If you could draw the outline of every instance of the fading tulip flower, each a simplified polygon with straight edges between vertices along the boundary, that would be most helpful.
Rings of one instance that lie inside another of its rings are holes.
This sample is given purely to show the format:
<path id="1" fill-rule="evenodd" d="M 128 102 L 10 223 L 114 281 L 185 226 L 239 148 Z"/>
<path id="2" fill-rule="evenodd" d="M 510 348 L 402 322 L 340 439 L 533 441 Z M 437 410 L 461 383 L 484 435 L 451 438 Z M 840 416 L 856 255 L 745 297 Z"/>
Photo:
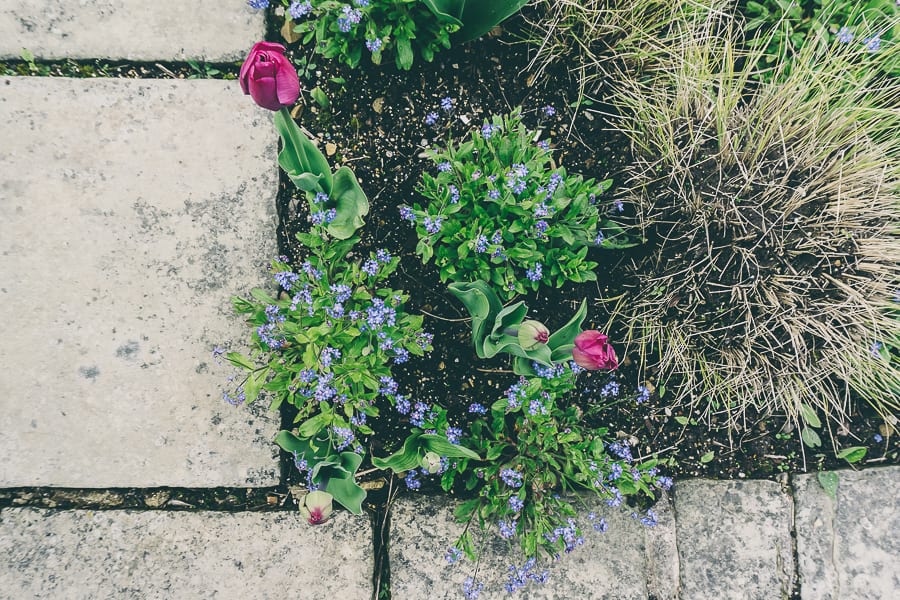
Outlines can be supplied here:
<path id="1" fill-rule="evenodd" d="M 518 327 L 518 337 L 519 345 L 526 351 L 530 351 L 535 349 L 548 342 L 549 336 L 549 331 L 545 325 L 538 321 L 534 320 L 526 320 Z"/>
<path id="2" fill-rule="evenodd" d="M 594 330 L 587 330 L 578 335 L 574 341 L 575 347 L 572 352 L 574 362 L 581 367 L 588 370 L 596 370 L 600 369 L 613 370 L 618 367 L 618 361 L 615 352 L 606 335 Z"/>
<path id="3" fill-rule="evenodd" d="M 302 503 L 299 508 L 300 514 L 312 525 L 316 525 L 324 523 L 332 513 L 332 495 L 323 491 L 312 491 L 305 496 Z"/>
<path id="4" fill-rule="evenodd" d="M 300 85 L 296 69 L 284 55 L 285 49 L 281 44 L 266 42 L 259 42 L 254 45 L 240 70 L 239 79 L 241 88 L 245 95 L 249 94 L 258 105 L 269 110 L 276 111 L 294 104 L 300 95 Z"/>

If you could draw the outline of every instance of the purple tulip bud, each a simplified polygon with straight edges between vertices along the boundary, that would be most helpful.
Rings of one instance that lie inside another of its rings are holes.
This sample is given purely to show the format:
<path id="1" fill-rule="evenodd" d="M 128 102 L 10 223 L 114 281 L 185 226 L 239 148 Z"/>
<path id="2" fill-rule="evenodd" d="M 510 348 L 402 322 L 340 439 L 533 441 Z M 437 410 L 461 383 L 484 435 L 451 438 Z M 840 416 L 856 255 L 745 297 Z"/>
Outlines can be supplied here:
<path id="1" fill-rule="evenodd" d="M 240 70 L 239 81 L 241 88 L 245 95 L 249 94 L 258 105 L 269 110 L 276 111 L 294 104 L 299 97 L 300 87 L 297 71 L 284 55 L 285 47 L 277 43 L 259 42 L 254 45 Z"/>

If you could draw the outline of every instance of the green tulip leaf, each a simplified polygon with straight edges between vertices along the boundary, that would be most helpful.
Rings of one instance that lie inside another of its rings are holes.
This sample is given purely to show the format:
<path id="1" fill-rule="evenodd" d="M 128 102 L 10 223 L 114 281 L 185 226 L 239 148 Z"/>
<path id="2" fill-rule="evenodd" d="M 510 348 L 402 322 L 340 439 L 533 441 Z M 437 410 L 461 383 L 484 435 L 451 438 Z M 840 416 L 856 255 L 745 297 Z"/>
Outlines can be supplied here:
<path id="1" fill-rule="evenodd" d="M 336 202 L 336 217 L 327 227 L 328 232 L 336 238 L 342 240 L 351 238 L 359 228 L 365 224 L 363 217 L 369 213 L 369 202 L 353 172 L 347 166 L 339 168 L 334 174 L 333 183 L 329 197 Z"/>
<path id="2" fill-rule="evenodd" d="M 363 459 L 361 455 L 354 452 L 343 452 L 340 454 L 341 460 L 341 466 L 348 472 L 355 475 L 356 472 L 362 462 Z"/>
<path id="3" fill-rule="evenodd" d="M 382 469 L 389 469 L 396 473 L 409 470 L 419 465 L 419 437 L 422 435 L 418 433 L 411 433 L 407 438 L 401 450 L 384 459 L 372 456 L 372 464 L 376 467 Z"/>
<path id="4" fill-rule="evenodd" d="M 282 108 L 274 115 L 274 124 L 283 141 L 283 147 L 278 156 L 278 163 L 285 171 L 297 187 L 306 191 L 315 191 L 307 189 L 311 178 L 302 176 L 309 173 L 314 177 L 318 177 L 317 182 L 322 191 L 330 195 L 332 188 L 332 174 L 327 159 L 311 140 L 301 131 L 286 108 Z"/>
<path id="5" fill-rule="evenodd" d="M 349 477 L 344 479 L 329 479 L 326 487 L 326 491 L 333 496 L 334 500 L 343 506 L 353 514 L 358 515 L 362 513 L 362 503 L 368 493 L 356 483 L 353 477 Z"/>
<path id="6" fill-rule="evenodd" d="M 483 341 L 486 336 L 488 323 L 493 323 L 495 317 L 503 308 L 497 295 L 487 282 L 480 280 L 472 282 L 453 282 L 448 287 L 450 292 L 463 303 L 472 318 L 472 337 L 476 352 L 479 358 L 489 358 L 484 355 Z"/>
<path id="7" fill-rule="evenodd" d="M 433 434 L 424 434 L 420 436 L 421 442 L 427 450 L 449 458 L 468 458 L 476 460 L 481 460 L 480 456 L 475 452 L 460 445 L 452 443 L 444 436 Z"/>
<path id="8" fill-rule="evenodd" d="M 529 0 L 466 0 L 460 19 L 464 23 L 456 34 L 457 38 L 464 42 L 476 39 L 489 31 L 494 27 L 518 11 L 526 4 Z"/>
<path id="9" fill-rule="evenodd" d="M 461 26 L 464 24 L 459 20 L 462 15 L 463 9 L 465 4 L 465 0 L 421 0 L 432 12 L 436 16 L 456 25 Z"/>
<path id="10" fill-rule="evenodd" d="M 559 348 L 570 346 L 574 346 L 574 340 L 582 332 L 582 325 L 587 313 L 586 301 L 583 300 L 579 309 L 573 317 L 560 329 L 550 335 L 547 345 L 554 351 Z M 569 357 L 571 354 L 571 348 L 569 348 Z"/>

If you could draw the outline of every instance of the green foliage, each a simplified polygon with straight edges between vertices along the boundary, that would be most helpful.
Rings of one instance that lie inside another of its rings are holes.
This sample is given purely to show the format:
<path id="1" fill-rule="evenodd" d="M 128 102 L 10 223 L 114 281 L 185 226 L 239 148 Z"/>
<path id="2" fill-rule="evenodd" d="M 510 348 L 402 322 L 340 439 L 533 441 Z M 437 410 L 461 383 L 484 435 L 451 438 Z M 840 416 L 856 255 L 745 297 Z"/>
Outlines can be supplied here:
<path id="1" fill-rule="evenodd" d="M 291 432 L 282 430 L 276 436 L 275 441 L 280 447 L 294 456 L 295 464 L 305 460 L 309 473 L 309 481 L 333 496 L 335 500 L 354 514 L 362 514 L 361 502 L 366 498 L 366 491 L 355 482 L 355 475 L 363 458 L 355 452 L 344 452 L 338 453 L 334 451 L 332 441 L 326 435 L 306 438 L 299 437 Z"/>
<path id="2" fill-rule="evenodd" d="M 381 249 L 364 260 L 348 261 L 347 254 L 359 239 L 333 240 L 320 225 L 297 239 L 311 252 L 296 272 L 279 260 L 273 261 L 274 280 L 287 291 L 277 300 L 262 290 L 253 290 L 251 299 L 233 298 L 235 308 L 255 330 L 252 337 L 253 349 L 250 358 L 234 351 L 226 356 L 230 363 L 247 372 L 233 399 L 226 393 L 226 399 L 233 403 L 254 402 L 262 392 L 272 396 L 270 410 L 277 410 L 285 401 L 297 408 L 296 431 L 280 431 L 275 442 L 292 454 L 298 467 L 308 471 L 309 482 L 321 486 L 351 512 L 359 514 L 366 494 L 354 481 L 364 451 L 359 438 L 373 434 L 366 420 L 379 414 L 377 402 L 382 397 L 393 403 L 396 399 L 390 364 L 407 360 L 410 354 L 421 355 L 430 348 L 430 336 L 422 331 L 422 317 L 407 314 L 401 309 L 408 297 L 402 292 L 379 286 L 396 268 L 399 260 Z M 333 186 L 337 188 L 341 179 L 335 174 Z M 426 446 L 438 443 L 425 437 Z"/>
<path id="3" fill-rule="evenodd" d="M 393 393 L 385 393 L 385 378 L 391 378 L 391 362 L 404 362 L 410 354 L 422 356 L 430 348 L 430 336 L 422 332 L 422 317 L 406 314 L 402 308 L 408 297 L 403 292 L 379 286 L 396 268 L 399 260 L 380 251 L 364 261 L 347 262 L 346 255 L 358 238 L 335 243 L 318 235 L 325 232 L 319 231 L 297 236 L 312 253 L 296 272 L 278 260 L 272 262 L 274 277 L 287 291 L 280 300 L 271 297 L 261 290 L 253 290 L 252 299 L 234 298 L 235 308 L 254 329 L 252 340 L 254 348 L 250 358 L 232 352 L 227 357 L 231 364 L 250 372 L 242 387 L 247 402 L 253 402 L 262 390 L 273 396 L 272 410 L 286 402 L 297 408 L 296 422 L 300 436 L 310 438 L 325 432 L 337 449 L 350 446 L 356 438 L 374 433 L 365 420 L 378 414 L 376 400 L 382 395 L 393 401 Z M 352 436 L 340 435 L 335 431 L 352 432 Z"/>
<path id="4" fill-rule="evenodd" d="M 311 12 L 297 20 L 293 30 L 305 45 L 315 41 L 315 51 L 327 58 L 334 58 L 354 68 L 366 54 L 373 63 L 380 64 L 384 60 L 393 59 L 398 69 L 409 70 L 417 56 L 430 63 L 437 51 L 451 47 L 450 35 L 459 28 L 459 21 L 440 12 L 433 11 L 420 0 L 372 0 L 365 6 L 331 0 L 310 0 Z M 290 4 L 290 0 L 283 0 L 285 7 Z M 291 16 L 286 12 L 285 19 L 290 20 Z"/>
<path id="5" fill-rule="evenodd" d="M 349 239 L 364 223 L 363 217 L 369 213 L 369 202 L 354 174 L 348 167 L 343 166 L 333 173 L 325 156 L 297 125 L 285 107 L 275 114 L 274 122 L 284 144 L 278 156 L 279 163 L 296 187 L 305 192 L 308 200 L 324 214 L 333 209 L 333 216 L 322 217 L 329 234 L 339 239 Z M 323 198 L 320 194 L 324 194 L 328 199 Z"/>
<path id="6" fill-rule="evenodd" d="M 505 397 L 493 403 L 488 414 L 470 424 L 471 435 L 465 441 L 486 460 L 479 462 L 463 458 L 453 462 L 442 478 L 442 488 L 448 491 L 456 485 L 463 485 L 474 497 L 460 505 L 456 512 L 457 519 L 477 524 L 483 529 L 500 528 L 502 538 L 516 537 L 526 557 L 534 557 L 542 550 L 552 557 L 574 548 L 582 534 L 574 519 L 577 515 L 575 492 L 589 492 L 607 500 L 611 506 L 619 506 L 624 496 L 639 494 L 653 497 L 658 489 L 668 484 L 656 477 L 656 459 L 638 463 L 633 460 L 627 442 L 611 443 L 606 428 L 591 429 L 586 427 L 581 409 L 568 400 L 575 387 L 575 374 L 567 369 L 557 369 L 547 378 L 523 378 L 508 390 Z M 455 545 L 474 558 L 470 527 Z"/>
<path id="7" fill-rule="evenodd" d="M 421 0 L 435 15 L 460 24 L 460 28 L 454 37 L 462 41 L 467 41 L 475 39 L 488 32 L 501 22 L 518 11 L 529 1 L 527 0 Z"/>
<path id="8" fill-rule="evenodd" d="M 442 281 L 466 282 L 480 279 L 490 282 L 504 300 L 539 288 L 541 284 L 561 287 L 566 281 L 583 282 L 596 280 L 596 263 L 587 259 L 589 245 L 613 250 L 635 245 L 635 240 L 617 223 L 601 214 L 598 206 L 601 195 L 611 187 L 611 180 L 596 182 L 578 175 L 568 175 L 563 167 L 552 167 L 552 155 L 548 146 L 536 143 L 537 133 L 525 128 L 519 109 L 506 117 L 496 116 L 482 127 L 473 131 L 469 140 L 432 153 L 431 158 L 438 167 L 438 175 L 424 174 L 418 191 L 428 200 L 427 204 L 401 208 L 415 223 L 419 241 L 415 250 L 425 263 L 434 258 Z"/>
<path id="9" fill-rule="evenodd" d="M 445 435 L 425 434 L 420 428 L 413 428 L 410 434 L 405 441 L 402 449 L 388 457 L 383 459 L 376 457 L 371 458 L 373 465 L 382 469 L 389 469 L 397 473 L 403 472 L 419 467 L 426 467 L 425 460 L 426 454 L 430 452 L 446 458 L 465 458 L 480 460 L 478 454 L 467 448 L 450 442 Z"/>
<path id="10" fill-rule="evenodd" d="M 845 0 L 748 0 L 744 9 L 747 18 L 745 30 L 756 35 L 750 42 L 751 46 L 764 49 L 760 66 L 767 70 L 763 74 L 764 79 L 773 76 L 771 69 L 780 63 L 790 63 L 806 43 L 837 43 L 867 46 L 870 52 L 877 52 L 882 44 L 889 45 L 900 39 L 900 10 L 894 0 L 865 0 L 861 2 Z M 900 73 L 900 61 L 895 61 L 887 67 L 889 72 Z M 783 64 L 778 66 L 782 72 L 786 70 Z"/>
<path id="11" fill-rule="evenodd" d="M 480 280 L 470 283 L 451 283 L 448 290 L 463 303 L 472 317 L 472 331 L 474 347 L 479 358 L 491 358 L 501 352 L 514 355 L 514 372 L 519 375 L 534 375 L 533 362 L 549 367 L 571 359 L 575 338 L 581 331 L 581 326 L 586 315 L 586 302 L 582 302 L 579 309 L 569 322 L 550 336 L 546 343 L 531 350 L 523 349 L 517 334 L 517 329 L 525 319 L 528 309 L 522 300 L 504 308 L 492 287 L 485 281 Z"/>

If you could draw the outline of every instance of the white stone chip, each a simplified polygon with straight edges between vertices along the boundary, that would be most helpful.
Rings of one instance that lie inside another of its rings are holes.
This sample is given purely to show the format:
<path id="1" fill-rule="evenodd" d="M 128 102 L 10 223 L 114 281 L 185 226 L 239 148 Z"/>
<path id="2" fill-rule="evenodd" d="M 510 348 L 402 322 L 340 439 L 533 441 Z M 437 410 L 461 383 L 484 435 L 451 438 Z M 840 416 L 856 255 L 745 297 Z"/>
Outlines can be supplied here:
<path id="1" fill-rule="evenodd" d="M 278 453 L 271 441 L 277 429 L 277 416 L 227 405 L 221 397 L 232 369 L 212 360 L 215 346 L 243 350 L 250 331 L 231 311 L 230 298 L 258 286 L 273 286 L 264 266 L 276 252 L 275 195 L 277 190 L 276 139 L 269 114 L 242 95 L 235 81 L 102 80 L 0 77 L 0 165 L 0 322 L 4 323 L 0 344 L 0 486 L 125 487 L 181 486 L 192 487 L 276 485 Z"/>

